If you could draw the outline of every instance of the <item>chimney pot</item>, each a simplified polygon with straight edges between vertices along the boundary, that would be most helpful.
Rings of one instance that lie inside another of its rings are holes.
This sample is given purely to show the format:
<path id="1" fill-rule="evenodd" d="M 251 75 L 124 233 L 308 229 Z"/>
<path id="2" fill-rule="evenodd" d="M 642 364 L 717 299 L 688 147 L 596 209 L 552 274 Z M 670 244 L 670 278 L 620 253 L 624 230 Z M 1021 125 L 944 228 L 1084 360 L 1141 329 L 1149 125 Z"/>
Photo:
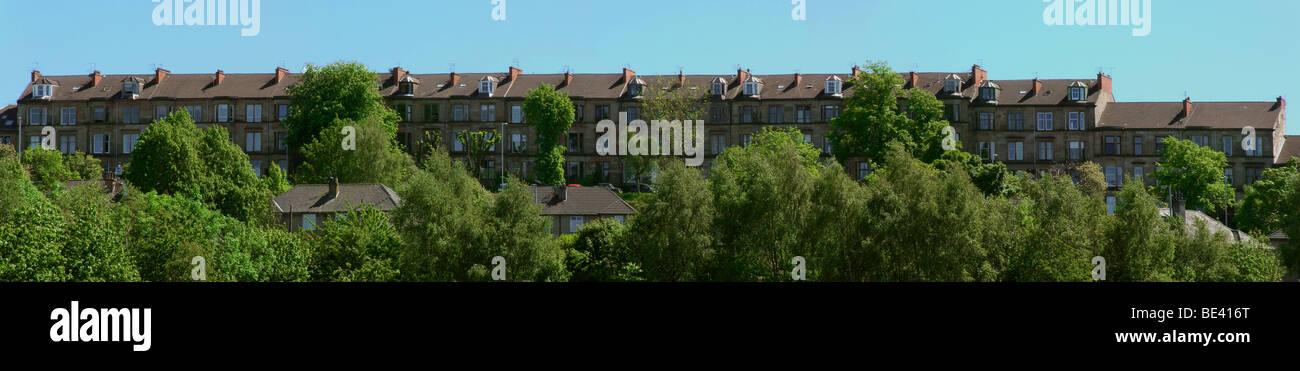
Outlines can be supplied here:
<path id="1" fill-rule="evenodd" d="M 100 71 L 97 70 L 92 72 L 91 77 L 92 79 L 91 83 L 91 87 L 95 87 L 96 86 L 102 81 L 103 77 L 100 72 Z"/>
<path id="2" fill-rule="evenodd" d="M 859 65 L 854 65 L 851 70 L 851 78 L 855 77 L 861 73 L 861 69 Z"/>
<path id="3" fill-rule="evenodd" d="M 562 185 L 560 186 L 559 186 L 557 191 L 558 199 L 561 201 L 566 201 L 567 199 L 567 191 L 569 187 L 565 186 L 566 185 Z"/>
<path id="4" fill-rule="evenodd" d="M 910 87 L 913 88 L 917 87 L 919 83 L 919 74 L 914 71 L 909 73 L 909 79 Z"/>
<path id="5" fill-rule="evenodd" d="M 1104 73 L 1098 72 L 1098 89 L 1104 92 L 1113 94 L 1112 87 L 1112 78 Z"/>
<path id="6" fill-rule="evenodd" d="M 451 71 L 450 76 L 451 84 L 452 86 L 456 86 L 458 85 L 461 78 L 461 75 L 457 73 Z"/>
<path id="7" fill-rule="evenodd" d="M 330 180 L 328 198 L 335 199 L 339 197 L 339 183 L 337 177 L 331 177 Z"/>
<path id="8" fill-rule="evenodd" d="M 983 84 L 987 78 L 987 71 L 977 64 L 972 66 L 972 77 L 974 85 L 977 87 Z"/>
<path id="9" fill-rule="evenodd" d="M 31 82 L 35 82 L 41 78 L 42 76 L 41 72 L 38 70 L 33 70 L 31 73 Z"/>
<path id="10" fill-rule="evenodd" d="M 570 84 L 571 84 L 572 80 L 573 80 L 574 76 L 571 72 L 572 71 L 566 71 L 564 77 L 564 85 L 566 86 Z"/>
<path id="11" fill-rule="evenodd" d="M 516 67 L 513 66 L 509 67 L 509 79 L 510 81 L 514 81 L 521 75 L 523 71 Z"/>
<path id="12" fill-rule="evenodd" d="M 686 77 L 685 79 L 684 71 L 679 70 L 679 74 L 678 76 L 679 82 L 679 86 L 684 87 L 685 85 Z"/>
<path id="13" fill-rule="evenodd" d="M 748 78 L 750 74 L 748 70 L 742 69 L 738 69 L 737 74 L 737 78 L 736 83 L 739 84 L 744 83 L 747 78 Z"/>
<path id="14" fill-rule="evenodd" d="M 1190 111 L 1192 110 L 1192 103 L 1190 99 L 1190 97 L 1184 99 L 1183 104 L 1182 115 L 1185 117 L 1189 115 L 1190 115 Z"/>
<path id="15" fill-rule="evenodd" d="M 155 73 L 155 84 L 161 83 L 170 73 L 170 71 L 162 68 L 156 68 Z"/>
<path id="16" fill-rule="evenodd" d="M 799 73 L 795 73 L 795 80 L 794 85 L 799 86 L 797 85 L 802 85 L 802 80 L 803 78 L 801 74 Z"/>
<path id="17" fill-rule="evenodd" d="M 1040 92 L 1042 88 L 1042 82 L 1036 77 L 1033 81 L 1033 87 L 1032 85 L 1031 95 L 1038 95 Z"/>
<path id="18" fill-rule="evenodd" d="M 215 75 L 216 79 L 216 84 L 219 85 L 224 81 L 225 75 L 224 71 L 219 69 L 220 70 L 217 70 Z"/>

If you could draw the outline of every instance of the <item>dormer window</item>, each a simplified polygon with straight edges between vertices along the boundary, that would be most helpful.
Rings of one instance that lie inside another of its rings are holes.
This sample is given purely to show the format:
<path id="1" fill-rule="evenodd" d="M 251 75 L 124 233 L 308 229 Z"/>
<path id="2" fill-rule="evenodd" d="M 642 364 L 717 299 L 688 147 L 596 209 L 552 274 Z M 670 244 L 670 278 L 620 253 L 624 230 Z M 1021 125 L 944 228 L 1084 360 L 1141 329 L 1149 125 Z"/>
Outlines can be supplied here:
<path id="1" fill-rule="evenodd" d="M 644 89 L 646 82 L 638 78 L 631 81 L 628 85 L 628 92 L 629 96 L 634 97 L 641 97 L 644 91 Z"/>
<path id="2" fill-rule="evenodd" d="M 841 95 L 842 91 L 842 85 L 843 81 L 838 77 L 836 76 L 832 76 L 826 80 L 824 93 L 828 95 Z"/>
<path id="3" fill-rule="evenodd" d="M 140 88 L 142 81 L 138 78 L 133 77 L 129 77 L 122 81 L 122 96 L 127 97 L 134 98 L 140 94 Z"/>
<path id="4" fill-rule="evenodd" d="M 743 86 L 743 91 L 744 95 L 751 96 L 756 96 L 760 95 L 761 91 L 761 81 L 753 76 L 746 80 Z"/>
<path id="5" fill-rule="evenodd" d="M 944 89 L 948 94 L 957 95 L 961 95 L 961 85 L 962 81 L 959 75 L 954 74 L 948 76 L 945 81 Z"/>
<path id="6" fill-rule="evenodd" d="M 496 80 L 489 76 L 480 80 L 479 84 L 478 93 L 482 95 L 492 96 L 494 89 Z"/>
<path id="7" fill-rule="evenodd" d="M 719 96 L 725 96 L 726 92 L 726 80 L 721 78 L 715 78 L 711 83 L 711 91 L 712 95 Z"/>
<path id="8" fill-rule="evenodd" d="M 49 84 L 37 84 L 33 86 L 33 98 L 48 98 L 52 96 L 53 85 Z"/>
<path id="9" fill-rule="evenodd" d="M 997 102 L 997 92 L 1000 88 L 999 86 L 991 81 L 986 81 L 979 87 L 979 99 L 988 102 Z"/>
<path id="10" fill-rule="evenodd" d="M 419 84 L 419 80 L 407 75 L 402 78 L 399 82 L 398 89 L 398 94 L 405 96 L 413 96 L 416 88 L 416 85 Z"/>
<path id="11" fill-rule="evenodd" d="M 1087 100 L 1088 89 L 1085 83 L 1079 82 L 1075 82 L 1070 85 L 1069 89 L 1070 99 L 1071 101 L 1082 102 Z"/>

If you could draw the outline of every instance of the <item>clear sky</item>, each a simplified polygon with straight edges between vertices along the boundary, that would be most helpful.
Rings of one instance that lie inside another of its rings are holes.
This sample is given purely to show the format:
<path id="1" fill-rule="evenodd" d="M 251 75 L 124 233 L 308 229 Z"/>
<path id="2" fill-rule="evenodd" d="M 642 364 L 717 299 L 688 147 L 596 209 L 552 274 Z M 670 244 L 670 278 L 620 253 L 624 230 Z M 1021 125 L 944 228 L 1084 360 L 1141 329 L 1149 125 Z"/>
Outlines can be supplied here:
<path id="1" fill-rule="evenodd" d="M 1113 76 L 1116 96 L 1119 101 L 1179 101 L 1186 95 L 1197 101 L 1271 101 L 1280 94 L 1300 104 L 1300 76 L 1293 67 L 1300 38 L 1300 1 L 1244 0 L 1152 0 L 1150 35 L 1133 37 L 1133 26 L 1047 26 L 1043 0 L 806 0 L 806 20 L 792 20 L 793 0 L 505 0 L 505 20 L 494 21 L 495 0 L 261 0 L 259 35 L 243 38 L 237 26 L 155 26 L 153 0 L 0 0 L 5 52 L 0 64 L 0 100 L 15 101 L 34 67 L 49 75 L 84 74 L 96 69 L 106 73 L 149 73 L 156 64 L 177 73 L 272 72 L 280 64 L 298 72 L 304 64 L 354 59 L 381 71 L 397 65 L 418 73 L 469 72 L 500 72 L 516 62 L 527 73 L 559 73 L 567 66 L 580 73 L 617 72 L 625 65 L 643 74 L 676 73 L 679 67 L 692 74 L 731 74 L 738 64 L 756 73 L 845 72 L 855 63 L 883 59 L 898 71 L 967 71 L 972 64 L 982 63 L 994 79 L 1093 77 L 1100 67 Z M 1287 132 L 1300 135 L 1300 123 L 1291 124 Z"/>

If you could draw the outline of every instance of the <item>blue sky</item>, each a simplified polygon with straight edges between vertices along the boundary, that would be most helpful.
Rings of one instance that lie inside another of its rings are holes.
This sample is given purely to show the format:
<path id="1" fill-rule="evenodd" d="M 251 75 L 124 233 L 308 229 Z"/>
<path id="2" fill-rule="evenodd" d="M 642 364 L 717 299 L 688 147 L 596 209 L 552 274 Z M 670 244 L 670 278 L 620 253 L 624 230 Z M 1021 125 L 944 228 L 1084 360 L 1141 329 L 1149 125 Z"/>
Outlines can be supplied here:
<path id="1" fill-rule="evenodd" d="M 981 62 L 995 79 L 1092 77 L 1100 68 L 1113 75 L 1117 99 L 1124 101 L 1177 101 L 1188 95 L 1195 101 L 1267 101 L 1281 95 L 1293 100 L 1300 98 L 1300 76 L 1292 66 L 1298 55 L 1300 1 L 1152 0 L 1151 35 L 1134 38 L 1131 26 L 1045 26 L 1043 0 L 806 0 L 806 21 L 793 21 L 791 0 L 506 0 L 505 21 L 493 21 L 494 0 L 399 0 L 385 1 L 261 0 L 260 34 L 243 38 L 237 26 L 154 26 L 152 0 L 21 1 L 0 0 L 5 57 L 0 59 L 0 99 L 13 102 L 36 66 L 45 74 L 148 73 L 157 64 L 176 73 L 269 72 L 281 64 L 297 72 L 305 64 L 355 59 L 379 71 L 398 65 L 418 73 L 466 72 L 503 71 L 514 62 L 529 73 L 558 73 L 567 66 L 580 73 L 615 72 L 625 65 L 641 73 L 733 73 L 738 64 L 759 73 L 842 72 L 865 60 L 884 60 L 899 71 L 964 71 Z M 1288 127 L 1289 134 L 1300 134 L 1300 122 Z"/>

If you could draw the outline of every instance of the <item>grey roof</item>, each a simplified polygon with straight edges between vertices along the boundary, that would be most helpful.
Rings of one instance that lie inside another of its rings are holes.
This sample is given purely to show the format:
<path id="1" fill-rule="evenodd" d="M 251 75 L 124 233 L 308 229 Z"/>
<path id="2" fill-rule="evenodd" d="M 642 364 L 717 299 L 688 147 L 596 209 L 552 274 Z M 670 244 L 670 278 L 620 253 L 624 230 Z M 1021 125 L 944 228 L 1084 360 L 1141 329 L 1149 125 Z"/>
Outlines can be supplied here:
<path id="1" fill-rule="evenodd" d="M 1060 79 L 1042 79 L 1038 80 L 1042 85 L 1041 89 L 1036 95 L 1033 91 L 1034 80 L 990 80 L 1000 88 L 998 95 L 998 102 L 1000 106 L 1015 105 L 1049 105 L 1078 104 L 1069 100 L 1069 88 L 1071 84 L 1082 82 L 1089 86 L 1087 103 L 1096 103 L 1101 95 L 1101 91 L 1098 87 L 1096 80 Z"/>
<path id="2" fill-rule="evenodd" d="M 1205 222 L 1207 228 L 1210 233 L 1217 233 L 1222 232 L 1228 235 L 1229 242 L 1244 242 L 1251 241 L 1250 237 L 1247 233 L 1230 228 L 1212 217 L 1196 210 L 1186 210 L 1184 213 L 1184 222 L 1189 231 L 1195 229 L 1195 220 L 1201 220 Z M 1169 208 L 1159 208 L 1159 215 L 1162 217 L 1167 217 L 1171 215 Z"/>
<path id="3" fill-rule="evenodd" d="M 296 186 L 272 200 L 279 213 L 322 213 L 345 212 L 350 205 L 354 206 L 370 205 L 381 211 L 389 211 L 395 208 L 401 202 L 401 198 L 390 188 L 382 184 L 339 184 L 339 195 L 336 199 L 328 197 L 329 184 L 305 184 Z"/>
<path id="4" fill-rule="evenodd" d="M 534 202 L 543 206 L 542 215 L 633 215 L 637 211 L 620 197 L 608 189 L 600 187 L 566 187 L 567 195 L 564 201 L 559 201 L 558 190 L 563 187 L 534 186 L 530 189 L 533 194 Z"/>
<path id="5" fill-rule="evenodd" d="M 1292 158 L 1300 158 L 1300 135 L 1289 135 L 1284 137 L 1284 141 L 1281 145 L 1281 150 L 1276 160 L 1276 164 L 1285 164 Z"/>
<path id="6" fill-rule="evenodd" d="M 1116 102 L 1108 104 L 1097 126 L 1101 128 L 1108 127 L 1131 129 L 1184 129 L 1190 127 L 1204 127 L 1220 129 L 1238 129 L 1248 126 L 1273 129 L 1280 119 L 1283 111 L 1276 102 L 1193 102 L 1190 114 L 1186 116 L 1182 115 L 1183 102 Z"/>

